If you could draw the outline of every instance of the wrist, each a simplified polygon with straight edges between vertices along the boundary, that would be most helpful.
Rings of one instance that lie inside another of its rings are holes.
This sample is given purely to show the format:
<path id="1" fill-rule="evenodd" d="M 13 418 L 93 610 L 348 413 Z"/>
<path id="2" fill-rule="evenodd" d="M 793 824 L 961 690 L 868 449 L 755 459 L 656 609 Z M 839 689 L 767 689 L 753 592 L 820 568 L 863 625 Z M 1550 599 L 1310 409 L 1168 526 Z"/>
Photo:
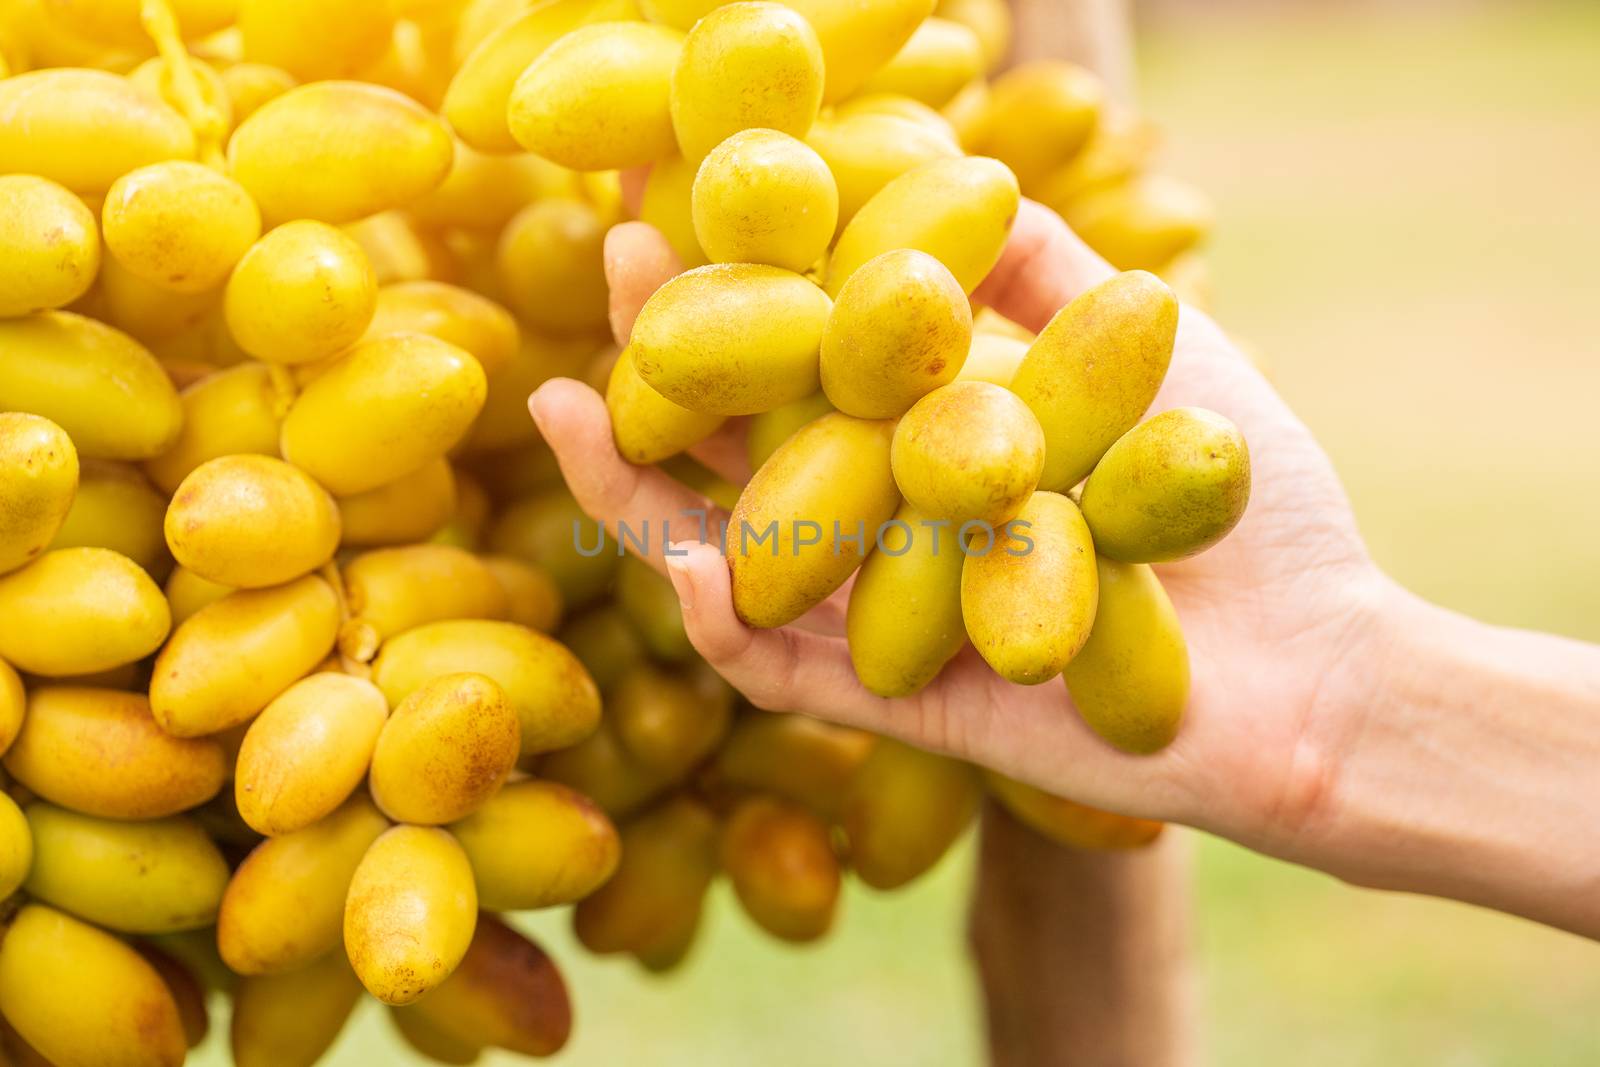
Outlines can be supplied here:
<path id="1" fill-rule="evenodd" d="M 1592 831 L 1600 822 L 1600 792 L 1592 785 L 1600 763 L 1600 695 L 1594 688 L 1599 659 L 1591 648 L 1553 638 L 1493 627 L 1431 605 L 1384 578 L 1373 592 L 1341 670 L 1319 694 L 1316 784 L 1300 788 L 1313 797 L 1299 818 L 1280 826 L 1269 850 L 1366 887 L 1426 893 L 1478 903 L 1600 937 L 1600 855 Z"/>

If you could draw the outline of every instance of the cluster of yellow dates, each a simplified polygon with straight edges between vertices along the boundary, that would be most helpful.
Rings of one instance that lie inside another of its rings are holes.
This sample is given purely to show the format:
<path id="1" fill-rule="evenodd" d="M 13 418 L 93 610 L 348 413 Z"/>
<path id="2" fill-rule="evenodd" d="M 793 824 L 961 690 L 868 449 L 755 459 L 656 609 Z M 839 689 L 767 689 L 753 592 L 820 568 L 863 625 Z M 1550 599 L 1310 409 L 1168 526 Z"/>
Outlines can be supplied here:
<path id="1" fill-rule="evenodd" d="M 967 299 L 998 258 L 1023 191 L 1059 209 L 1116 265 L 1191 283 L 1207 210 L 1185 187 L 1144 173 L 1149 133 L 1105 104 L 1094 78 L 1060 63 L 985 78 L 1008 49 L 1008 11 L 996 0 L 793 0 L 343 0 L 0 0 L 0 857 L 0 1063 L 167 1067 L 204 1038 L 213 994 L 230 999 L 232 1055 L 242 1067 L 312 1065 L 331 1045 L 366 988 L 421 1057 L 470 1064 L 487 1047 L 548 1056 L 569 1037 L 568 995 L 551 960 L 497 914 L 570 904 L 582 943 L 662 971 L 684 959 L 719 873 L 760 927 L 795 942 L 829 930 L 846 870 L 878 889 L 902 886 L 933 866 L 970 823 L 985 791 L 1044 834 L 1079 847 L 1136 847 L 1160 832 L 857 730 L 745 707 L 692 651 L 669 583 L 637 558 L 580 552 L 579 511 L 524 410 L 531 389 L 560 374 L 604 390 L 624 455 L 665 468 L 756 525 L 779 515 L 915 530 L 909 552 L 833 551 L 833 541 L 731 558 L 738 612 L 755 626 L 787 623 L 856 575 L 848 632 L 861 680 L 882 694 L 914 693 L 969 639 L 1004 677 L 1035 684 L 1065 673 L 1082 714 L 1116 745 L 1147 752 L 1171 740 L 1187 689 L 1183 639 L 1148 562 L 1183 557 L 1223 536 L 1244 506 L 1249 470 L 1242 440 L 1221 415 L 1180 409 L 1139 424 L 1170 358 L 1178 305 L 1153 274 L 1125 273 L 1073 303 L 1036 338 Z M 649 165 L 636 214 L 660 227 L 689 269 L 652 297 L 622 355 L 609 342 L 601 240 L 628 212 L 618 171 Z M 741 490 L 682 454 L 732 416 L 748 416 L 752 480 Z M 963 524 L 981 520 L 1003 540 L 1021 517 L 1038 550 L 966 556 Z M 945 523 L 942 555 L 920 541 L 924 519 Z"/>

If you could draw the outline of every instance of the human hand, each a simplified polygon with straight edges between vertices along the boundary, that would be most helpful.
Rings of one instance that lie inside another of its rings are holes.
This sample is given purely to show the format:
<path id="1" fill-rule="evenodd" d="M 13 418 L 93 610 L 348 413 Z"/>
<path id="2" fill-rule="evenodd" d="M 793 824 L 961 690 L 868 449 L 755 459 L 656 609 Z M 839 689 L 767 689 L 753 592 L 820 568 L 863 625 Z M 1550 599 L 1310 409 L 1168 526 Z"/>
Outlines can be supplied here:
<path id="1" fill-rule="evenodd" d="M 1188 636 L 1194 680 L 1186 722 L 1173 745 L 1154 756 L 1130 756 L 1107 747 L 1075 714 L 1062 681 L 1026 688 L 1003 681 L 968 646 L 933 683 L 915 696 L 889 700 L 872 695 L 855 680 L 837 597 L 791 627 L 748 629 L 733 612 L 727 566 L 716 546 L 685 543 L 682 557 L 651 553 L 650 563 L 666 567 L 683 604 L 686 630 L 699 652 L 758 707 L 800 712 L 865 728 L 966 759 L 1085 803 L 1129 814 L 1197 824 L 1275 851 L 1293 851 L 1292 838 L 1319 815 L 1333 755 L 1361 727 L 1347 712 L 1360 677 L 1355 654 L 1385 582 L 1366 554 L 1342 490 L 1323 451 L 1262 377 L 1206 316 L 1185 307 L 1169 375 L 1151 413 L 1186 404 L 1213 408 L 1237 422 L 1251 446 L 1254 483 L 1252 505 L 1229 539 L 1199 557 L 1159 569 Z M 533 395 L 529 406 L 579 503 L 597 520 L 659 530 L 670 522 L 679 543 L 693 538 L 698 524 L 682 514 L 710 504 L 657 469 L 633 467 L 617 455 L 603 399 L 580 382 L 555 379 Z M 1036 331 L 1066 302 L 1113 273 L 1050 210 L 1025 201 L 1006 252 L 974 298 Z M 614 228 L 605 247 L 614 331 L 623 343 L 644 300 L 678 268 L 661 234 L 639 222 Z M 692 452 L 706 464 L 738 480 L 743 428 L 737 419 Z"/>

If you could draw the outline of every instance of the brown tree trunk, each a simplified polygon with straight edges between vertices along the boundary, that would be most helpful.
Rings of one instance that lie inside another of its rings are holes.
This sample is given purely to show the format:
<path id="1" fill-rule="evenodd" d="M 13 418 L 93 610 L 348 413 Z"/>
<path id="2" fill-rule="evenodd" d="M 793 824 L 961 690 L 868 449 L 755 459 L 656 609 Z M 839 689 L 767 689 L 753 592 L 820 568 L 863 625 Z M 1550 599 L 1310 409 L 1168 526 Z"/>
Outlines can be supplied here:
<path id="1" fill-rule="evenodd" d="M 1019 63 L 1034 59 L 1067 58 L 1099 74 L 1115 98 L 1131 104 L 1134 85 L 1134 63 L 1130 0 L 1013 0 L 1014 28 L 1011 62 Z"/>
<path id="2" fill-rule="evenodd" d="M 1196 1005 L 1189 959 L 1188 838 L 1170 830 L 1152 847 L 1128 852 L 1090 852 L 1053 845 L 1016 821 L 992 803 L 984 815 L 979 869 L 968 929 L 987 1006 L 988 1042 L 994 1067 L 1188 1067 L 1198 1061 L 1194 1040 Z"/>
<path id="3" fill-rule="evenodd" d="M 1031 832 L 991 802 L 984 815 L 978 877 L 968 925 L 986 1003 L 989 1050 L 993 1067 L 1189 1067 L 1198 1061 L 1196 996 L 1190 960 L 1189 841 L 1184 833 L 1170 831 L 1153 847 L 1133 852 L 1089 852 L 1060 847 Z M 1115 98 L 1131 103 L 1133 65 L 1128 0 L 1017 0 L 1013 59 L 1069 58 L 1101 74 Z"/>

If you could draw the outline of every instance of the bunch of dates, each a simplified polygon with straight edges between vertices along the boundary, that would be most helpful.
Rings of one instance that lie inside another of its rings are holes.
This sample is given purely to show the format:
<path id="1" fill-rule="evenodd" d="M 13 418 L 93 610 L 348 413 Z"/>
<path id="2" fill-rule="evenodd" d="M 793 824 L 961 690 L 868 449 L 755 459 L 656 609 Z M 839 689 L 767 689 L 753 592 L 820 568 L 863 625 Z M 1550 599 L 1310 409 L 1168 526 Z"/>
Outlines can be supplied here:
<path id="1" fill-rule="evenodd" d="M 1161 826 L 1107 814 L 883 737 L 744 704 L 693 651 L 667 579 L 593 534 L 525 410 L 529 392 L 557 375 L 588 380 L 605 393 L 621 454 L 665 469 L 724 507 L 736 609 L 751 626 L 787 624 L 849 583 L 848 642 L 862 684 L 886 697 L 915 693 L 968 642 L 1007 680 L 1040 685 L 1064 674 L 1078 712 L 1114 746 L 1149 753 L 1176 735 L 1188 689 L 1187 652 L 1152 564 L 1200 552 L 1237 523 L 1249 492 L 1246 446 L 1223 415 L 1184 408 L 1143 419 L 1165 374 L 1180 311 L 1170 284 L 1197 299 L 1210 209 L 1191 189 L 1146 170 L 1154 138 L 1077 67 L 1036 63 L 995 76 L 1011 31 L 1001 0 L 832 0 L 343 0 L 0 0 L 0 951 L 0 1061 L 78 1067 L 170 1067 L 207 1036 L 210 1009 L 227 1000 L 233 1059 L 245 1067 L 315 1064 L 368 993 L 421 1058 L 470 1064 L 488 1047 L 548 1056 L 568 1041 L 572 1010 L 557 966 L 507 915 L 569 905 L 582 944 L 667 971 L 691 951 L 709 887 L 723 874 L 756 924 L 796 943 L 830 930 L 846 875 L 893 890 L 935 866 L 989 795 L 1052 840 L 1093 849 L 1146 845 Z M 1023 192 L 1062 212 L 1122 273 L 1068 305 L 1037 337 L 969 300 L 1003 249 Z M 610 339 L 602 244 L 609 227 L 634 216 L 658 226 L 687 270 L 656 291 L 620 353 Z M 747 418 L 750 479 L 736 486 L 686 455 L 733 417 Z"/>

